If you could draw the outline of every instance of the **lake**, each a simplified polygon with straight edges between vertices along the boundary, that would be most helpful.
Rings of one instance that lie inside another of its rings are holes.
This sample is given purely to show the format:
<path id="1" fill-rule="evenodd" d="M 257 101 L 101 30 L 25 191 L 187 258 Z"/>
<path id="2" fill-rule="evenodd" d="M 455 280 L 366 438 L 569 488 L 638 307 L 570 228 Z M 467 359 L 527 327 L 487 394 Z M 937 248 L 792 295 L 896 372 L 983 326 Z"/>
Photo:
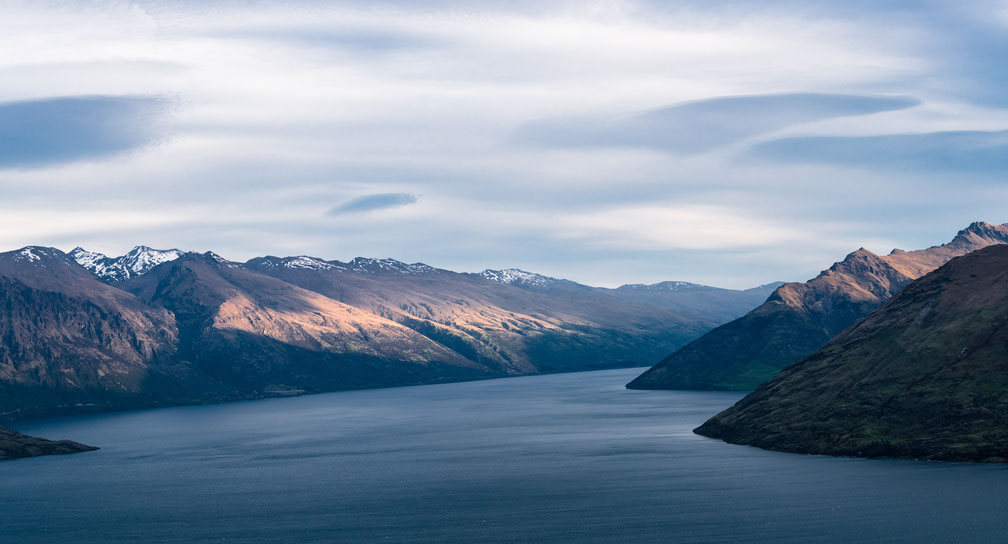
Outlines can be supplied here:
<path id="1" fill-rule="evenodd" d="M 622 386 L 644 369 L 626 369 L 363 391 L 20 422 L 12 428 L 50 438 L 67 438 L 102 447 L 98 452 L 0 462 L 0 543 L 105 542 L 267 542 L 432 543 L 505 542 L 583 543 L 896 542 L 996 542 L 1008 536 L 1008 466 L 820 457 L 770 452 L 696 436 L 690 430 L 743 396 L 734 392 L 628 391 Z"/>

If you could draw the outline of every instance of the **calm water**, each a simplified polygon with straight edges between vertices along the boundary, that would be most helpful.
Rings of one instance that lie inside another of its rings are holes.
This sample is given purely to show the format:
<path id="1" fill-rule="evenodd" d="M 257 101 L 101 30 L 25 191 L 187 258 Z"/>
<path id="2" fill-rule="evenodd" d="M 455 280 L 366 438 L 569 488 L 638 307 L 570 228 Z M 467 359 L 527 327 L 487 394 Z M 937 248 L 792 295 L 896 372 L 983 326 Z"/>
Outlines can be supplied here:
<path id="1" fill-rule="evenodd" d="M 784 454 L 731 445 L 691 434 L 691 429 L 741 396 L 727 393 L 629 391 L 622 388 L 640 369 L 533 377 L 467 383 L 327 394 L 294 398 L 27 422 L 16 426 L 20 430 L 53 438 L 70 438 L 103 447 L 95 453 L 0 462 L 0 542 L 555 542 L 574 543 L 597 542 L 1003 542 L 1008 536 L 1008 466 L 845 459 Z"/>

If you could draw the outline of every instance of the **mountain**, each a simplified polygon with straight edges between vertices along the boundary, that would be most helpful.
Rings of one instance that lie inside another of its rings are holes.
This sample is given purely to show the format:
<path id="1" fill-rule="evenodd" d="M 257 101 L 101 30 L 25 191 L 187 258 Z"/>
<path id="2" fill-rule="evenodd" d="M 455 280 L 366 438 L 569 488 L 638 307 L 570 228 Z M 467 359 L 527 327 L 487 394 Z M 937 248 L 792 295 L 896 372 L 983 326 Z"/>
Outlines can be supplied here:
<path id="1" fill-rule="evenodd" d="M 383 317 L 217 258 L 212 254 L 190 253 L 116 286 L 154 307 L 165 308 L 175 316 L 179 334 L 178 357 L 191 363 L 197 372 L 227 386 L 229 392 L 241 396 L 274 393 L 331 390 L 484 378 L 503 374 L 499 370 L 471 360 L 419 333 Z"/>
<path id="2" fill-rule="evenodd" d="M 938 460 L 1008 461 L 1008 290 L 1008 245 L 994 245 L 957 258 L 914 282 L 864 320 L 840 334 L 809 357 L 789 367 L 737 403 L 700 426 L 697 433 L 735 443 L 783 451 L 837 455 L 904 457 Z"/>
<path id="3" fill-rule="evenodd" d="M 465 357 L 508 375 L 639 365 L 661 354 L 668 346 L 681 345 L 717 324 L 714 320 L 653 304 L 631 300 L 607 289 L 599 289 L 534 274 L 509 271 L 462 274 L 418 264 L 408 265 L 391 261 L 378 268 L 350 267 L 345 263 L 300 257 L 288 258 L 268 257 L 249 260 L 245 267 L 401 324 Z"/>
<path id="4" fill-rule="evenodd" d="M 989 245 L 1008 242 L 1008 226 L 976 222 L 961 231 L 947 244 L 910 252 L 894 249 L 888 256 L 880 256 L 861 248 L 808 282 L 783 284 L 763 303 L 742 317 L 715 328 L 672 354 L 628 384 L 631 389 L 695 389 L 750 390 L 774 376 L 781 369 L 811 354 L 830 339 L 880 306 L 916 278 L 936 268 L 950 259 Z"/>
<path id="5" fill-rule="evenodd" d="M 203 254 L 138 247 L 121 257 L 112 258 L 77 248 L 67 254 L 53 248 L 32 246 L 0 254 L 0 420 L 88 411 L 194 403 L 333 390 L 428 383 L 639 365 L 681 346 L 718 324 L 757 305 L 756 293 L 695 286 L 602 289 L 524 272 L 526 281 L 500 281 L 517 276 L 511 273 L 491 278 L 387 259 L 356 258 L 349 262 L 327 261 L 309 256 L 256 258 L 241 264 L 209 252 Z M 713 308 L 699 292 L 718 300 Z"/>
<path id="6" fill-rule="evenodd" d="M 98 448 L 67 440 L 53 441 L 24 435 L 12 430 L 0 427 L 0 460 L 57 454 L 66 454 L 93 451 Z"/>
<path id="7" fill-rule="evenodd" d="M 99 281 L 67 255 L 54 248 L 27 247 L 19 250 L 0 254 L 0 418 L 9 419 L 77 410 L 87 406 L 130 405 L 151 402 L 150 389 L 157 389 L 159 398 L 186 394 L 168 385 L 180 383 L 174 376 L 181 372 L 176 361 L 177 329 L 174 316 L 163 308 L 151 307 L 128 293 Z"/>

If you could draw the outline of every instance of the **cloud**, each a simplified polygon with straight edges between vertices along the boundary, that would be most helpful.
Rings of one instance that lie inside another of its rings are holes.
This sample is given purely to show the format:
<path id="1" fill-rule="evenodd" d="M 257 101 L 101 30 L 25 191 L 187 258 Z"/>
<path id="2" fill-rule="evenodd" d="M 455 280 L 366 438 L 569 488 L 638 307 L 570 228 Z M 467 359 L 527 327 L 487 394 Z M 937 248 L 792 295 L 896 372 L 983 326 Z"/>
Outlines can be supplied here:
<path id="1" fill-rule="evenodd" d="M 754 145 L 753 152 L 756 156 L 781 162 L 829 164 L 863 168 L 976 173 L 981 172 L 1003 172 L 1008 170 L 1008 131 L 946 131 L 932 133 L 850 137 L 799 137 L 774 140 Z"/>
<path id="2" fill-rule="evenodd" d="M 351 214 L 364 213 L 386 209 L 394 208 L 416 203 L 418 199 L 416 195 L 405 193 L 383 193 L 379 194 L 374 194 L 357 197 L 329 210 L 328 215 L 337 216 Z"/>
<path id="3" fill-rule="evenodd" d="M 171 103 L 162 97 L 76 96 L 0 103 L 0 168 L 35 168 L 76 161 L 103 158 L 138 149 L 151 144 L 163 137 L 160 121 Z"/>
<path id="4" fill-rule="evenodd" d="M 514 135 L 518 141 L 550 147 L 643 147 L 683 154 L 699 153 L 748 138 L 802 123 L 846 116 L 857 116 L 909 108 L 919 104 L 919 100 L 905 96 L 870 96 L 837 94 L 791 93 L 711 98 L 662 108 L 621 119 L 609 119 L 588 117 L 534 121 L 522 126 Z"/>
<path id="5" fill-rule="evenodd" d="M 753 142 L 800 136 L 869 136 L 1008 129 L 1008 111 L 995 108 L 1004 97 L 1006 24 L 970 2 L 746 0 L 617 0 L 604 2 L 433 0 L 239 2 L 36 2 L 13 0 L 0 19 L 4 43 L 20 54 L 0 56 L 0 106 L 62 97 L 175 97 L 168 119 L 154 102 L 151 116 L 125 105 L 91 105 L 127 126 L 56 145 L 50 140 L 75 131 L 49 121 L 27 135 L 40 140 L 14 158 L 28 166 L 11 167 L 10 137 L 0 140 L 0 249 L 35 244 L 94 247 L 118 255 L 137 244 L 208 249 L 238 260 L 264 254 L 313 254 L 344 260 L 359 255 L 386 256 L 464 270 L 514 266 L 602 285 L 684 279 L 746 287 L 779 279 L 804 279 L 873 237 L 906 249 L 939 243 L 977 217 L 1002 222 L 1008 190 L 973 172 L 967 160 L 948 161 L 929 175 L 884 164 L 850 174 L 855 158 L 881 152 L 868 142 L 847 159 L 800 161 L 791 154 L 774 160 L 736 160 Z M 417 204 L 388 209 L 402 199 L 373 199 L 377 194 L 424 195 Z"/>

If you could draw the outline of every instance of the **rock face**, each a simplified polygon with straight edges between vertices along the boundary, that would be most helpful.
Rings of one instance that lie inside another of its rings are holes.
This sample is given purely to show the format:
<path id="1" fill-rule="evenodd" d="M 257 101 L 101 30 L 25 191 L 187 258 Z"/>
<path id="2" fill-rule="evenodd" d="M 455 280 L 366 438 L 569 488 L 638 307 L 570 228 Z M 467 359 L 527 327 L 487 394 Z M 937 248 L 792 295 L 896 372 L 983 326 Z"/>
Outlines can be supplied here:
<path id="1" fill-rule="evenodd" d="M 886 256 L 879 256 L 865 249 L 859 249 L 806 283 L 787 283 L 777 289 L 764 303 L 740 318 L 715 328 L 672 354 L 626 386 L 635 389 L 750 390 L 774 376 L 781 369 L 811 354 L 830 339 L 880 306 L 913 280 L 945 263 L 952 258 L 992 244 L 1008 242 L 1008 226 L 977 222 L 962 230 L 948 244 L 911 252 L 896 250 Z"/>
<path id="2" fill-rule="evenodd" d="M 0 460 L 12 459 L 45 455 L 78 453 L 97 450 L 98 448 L 66 440 L 52 441 L 24 435 L 12 430 L 0 427 Z"/>
<path id="3" fill-rule="evenodd" d="M 497 276 L 465 274 L 387 259 L 358 258 L 346 263 L 307 257 L 267 257 L 236 264 L 212 253 L 199 254 L 139 247 L 122 257 L 112 258 L 78 248 L 68 254 L 52 248 L 32 247 L 0 254 L 0 421 L 73 412 L 192 403 L 307 392 L 478 379 L 526 374 L 641 365 L 689 342 L 718 323 L 741 314 L 757 304 L 763 290 L 734 291 L 694 285 L 687 289 L 658 288 L 602 289 L 532 274 L 503 271 Z M 720 302 L 714 305 L 704 300 L 703 293 Z"/>
<path id="4" fill-rule="evenodd" d="M 130 404 L 143 401 L 150 383 L 175 383 L 171 362 L 175 360 L 178 340 L 174 316 L 165 309 L 150 307 L 130 294 L 101 282 L 63 253 L 51 248 L 27 248 L 0 254 L 0 419 L 12 419 L 61 412 L 75 407 Z M 160 394 L 178 393 L 165 387 Z"/>
<path id="5" fill-rule="evenodd" d="M 861 322 L 842 333 L 806 359 L 787 368 L 733 406 L 705 423 L 694 432 L 732 442 L 781 451 L 837 455 L 904 457 L 937 460 L 1008 461 L 1008 245 L 995 245 L 955 259 L 917 280 Z"/>

